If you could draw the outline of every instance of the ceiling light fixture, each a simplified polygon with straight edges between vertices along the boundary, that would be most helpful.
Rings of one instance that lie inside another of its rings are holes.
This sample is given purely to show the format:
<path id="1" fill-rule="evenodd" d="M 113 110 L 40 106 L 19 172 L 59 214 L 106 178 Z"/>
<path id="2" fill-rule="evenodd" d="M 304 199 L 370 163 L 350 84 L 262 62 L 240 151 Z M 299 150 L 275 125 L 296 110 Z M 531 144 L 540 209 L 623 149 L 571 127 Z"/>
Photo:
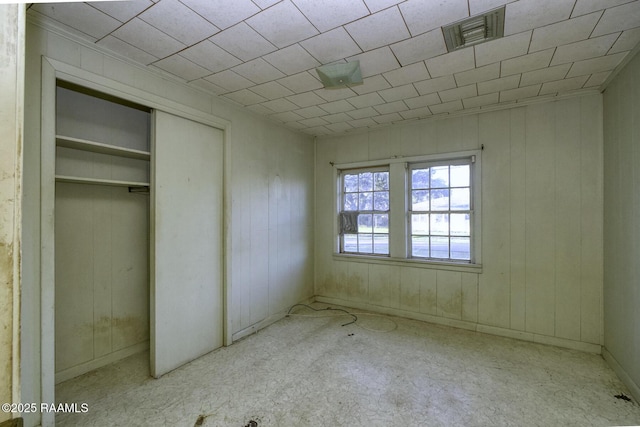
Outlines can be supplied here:
<path id="1" fill-rule="evenodd" d="M 471 46 L 475 45 L 502 37 L 504 33 L 504 26 L 505 6 L 489 11 L 483 14 L 468 18 L 449 25 L 442 28 L 447 48 L 449 52 Z"/>
<path id="2" fill-rule="evenodd" d="M 348 85 L 363 84 L 362 76 L 358 60 L 347 63 L 340 63 L 324 65 L 316 68 L 316 70 L 325 88 L 330 89 L 344 87 Z"/>

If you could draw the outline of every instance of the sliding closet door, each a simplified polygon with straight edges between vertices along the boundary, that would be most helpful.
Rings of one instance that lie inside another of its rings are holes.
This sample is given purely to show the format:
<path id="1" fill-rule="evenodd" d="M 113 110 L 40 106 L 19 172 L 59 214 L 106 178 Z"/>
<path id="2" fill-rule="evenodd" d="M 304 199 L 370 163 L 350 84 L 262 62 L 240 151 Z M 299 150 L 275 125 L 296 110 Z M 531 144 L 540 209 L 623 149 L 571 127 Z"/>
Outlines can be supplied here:
<path id="1" fill-rule="evenodd" d="M 160 111 L 154 111 L 154 138 L 152 176 L 152 207 L 151 302 L 151 374 L 156 378 L 223 345 L 222 223 L 223 131 Z"/>

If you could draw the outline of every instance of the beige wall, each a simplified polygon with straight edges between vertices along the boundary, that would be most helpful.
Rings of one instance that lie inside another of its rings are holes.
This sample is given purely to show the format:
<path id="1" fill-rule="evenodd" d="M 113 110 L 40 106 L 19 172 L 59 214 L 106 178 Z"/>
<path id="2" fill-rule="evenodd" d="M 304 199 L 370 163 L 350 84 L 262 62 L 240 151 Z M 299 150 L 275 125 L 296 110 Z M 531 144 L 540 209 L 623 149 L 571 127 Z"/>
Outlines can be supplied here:
<path id="1" fill-rule="evenodd" d="M 19 402 L 19 388 L 20 384 L 18 372 L 20 362 L 18 349 L 19 343 L 19 320 L 20 258 L 21 178 L 22 170 L 22 136 L 24 36 L 24 6 L 14 5 L 0 5 L 0 84 L 0 160 L 0 402 Z M 0 412 L 0 421 L 12 418 L 10 413 Z"/>
<path id="2" fill-rule="evenodd" d="M 616 77 L 604 92 L 604 182 L 605 188 L 604 211 L 604 308 L 605 356 L 633 393 L 636 400 L 640 400 L 640 265 L 640 152 L 640 84 L 637 79 L 640 74 L 640 55 L 636 55 Z"/>
<path id="3" fill-rule="evenodd" d="M 598 352 L 602 341 L 602 100 L 599 93 L 585 96 L 473 115 L 381 129 L 354 135 L 321 139 L 317 145 L 316 180 L 316 293 L 324 300 L 362 308 L 369 308 L 454 326 Z M 387 264 L 354 262 L 334 257 L 334 189 L 332 185 L 333 168 L 329 162 L 341 163 L 477 149 L 482 145 L 482 273 L 418 267 L 414 264 Z"/>

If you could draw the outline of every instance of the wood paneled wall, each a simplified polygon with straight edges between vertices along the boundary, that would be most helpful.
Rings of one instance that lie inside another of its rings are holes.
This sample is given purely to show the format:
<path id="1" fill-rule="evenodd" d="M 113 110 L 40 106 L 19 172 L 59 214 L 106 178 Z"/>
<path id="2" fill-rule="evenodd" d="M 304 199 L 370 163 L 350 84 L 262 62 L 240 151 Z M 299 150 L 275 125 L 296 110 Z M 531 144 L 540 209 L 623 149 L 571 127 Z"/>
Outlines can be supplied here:
<path id="1" fill-rule="evenodd" d="M 602 162 L 602 101 L 599 93 L 585 96 L 485 113 L 382 129 L 354 135 L 322 138 L 317 144 L 316 179 L 316 292 L 321 299 L 509 336 L 595 351 L 602 342 L 602 219 L 603 201 Z M 333 256 L 334 191 L 332 177 L 334 169 L 329 162 L 341 163 L 477 149 L 482 148 L 482 272 L 452 271 L 398 263 L 390 264 L 353 262 Z"/>

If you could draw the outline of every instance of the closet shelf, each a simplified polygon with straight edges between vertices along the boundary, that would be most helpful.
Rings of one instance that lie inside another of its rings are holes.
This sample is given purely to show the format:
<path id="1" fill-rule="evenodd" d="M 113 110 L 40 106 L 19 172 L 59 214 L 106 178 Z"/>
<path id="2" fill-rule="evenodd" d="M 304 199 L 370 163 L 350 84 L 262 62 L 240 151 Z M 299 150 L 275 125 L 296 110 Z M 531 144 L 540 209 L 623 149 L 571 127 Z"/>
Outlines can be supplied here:
<path id="1" fill-rule="evenodd" d="M 150 160 L 150 152 L 122 147 L 76 138 L 60 135 L 56 135 L 56 146 L 86 151 L 104 154 L 143 160 Z"/>
<path id="2" fill-rule="evenodd" d="M 146 182 L 126 181 L 92 178 L 78 177 L 72 176 L 56 175 L 55 178 L 56 182 L 77 183 L 83 184 L 100 185 L 116 186 L 129 187 L 148 187 L 150 183 Z"/>

